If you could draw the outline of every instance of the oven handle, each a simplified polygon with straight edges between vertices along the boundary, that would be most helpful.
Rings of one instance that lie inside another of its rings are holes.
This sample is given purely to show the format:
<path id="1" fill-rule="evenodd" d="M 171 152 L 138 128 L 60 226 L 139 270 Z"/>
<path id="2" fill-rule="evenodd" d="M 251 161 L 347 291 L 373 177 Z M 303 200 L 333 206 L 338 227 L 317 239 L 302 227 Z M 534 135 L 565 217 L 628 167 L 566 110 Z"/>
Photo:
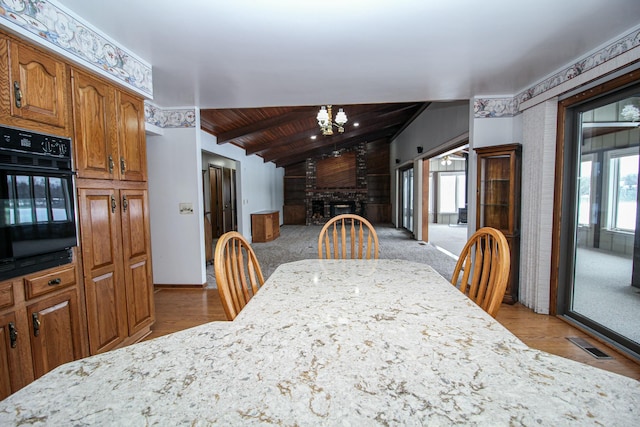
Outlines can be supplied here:
<path id="1" fill-rule="evenodd" d="M 27 166 L 11 164 L 4 164 L 0 163 L 0 170 L 8 171 L 25 172 L 33 173 L 36 172 L 42 172 L 55 173 L 60 175 L 71 176 L 76 175 L 75 171 L 68 170 L 55 168 L 51 167 L 33 166 Z"/>

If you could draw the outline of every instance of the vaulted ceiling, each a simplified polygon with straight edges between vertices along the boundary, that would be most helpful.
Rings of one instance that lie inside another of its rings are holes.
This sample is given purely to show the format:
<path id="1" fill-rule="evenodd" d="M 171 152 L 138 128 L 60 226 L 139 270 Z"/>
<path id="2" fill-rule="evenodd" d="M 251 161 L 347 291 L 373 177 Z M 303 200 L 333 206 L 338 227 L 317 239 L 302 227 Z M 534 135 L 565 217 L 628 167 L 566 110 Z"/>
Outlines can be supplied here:
<path id="1" fill-rule="evenodd" d="M 334 106 L 334 118 L 338 108 L 343 108 L 348 118 L 344 133 L 340 134 L 334 127 L 334 134 L 330 136 L 323 136 L 315 119 L 320 106 L 279 107 L 232 109 L 201 109 L 201 123 L 202 129 L 215 135 L 219 144 L 231 143 L 244 149 L 248 155 L 254 154 L 262 157 L 266 161 L 273 161 L 277 166 L 284 167 L 336 150 L 352 147 L 362 142 L 389 142 L 430 104 L 422 102 L 345 105 Z"/>

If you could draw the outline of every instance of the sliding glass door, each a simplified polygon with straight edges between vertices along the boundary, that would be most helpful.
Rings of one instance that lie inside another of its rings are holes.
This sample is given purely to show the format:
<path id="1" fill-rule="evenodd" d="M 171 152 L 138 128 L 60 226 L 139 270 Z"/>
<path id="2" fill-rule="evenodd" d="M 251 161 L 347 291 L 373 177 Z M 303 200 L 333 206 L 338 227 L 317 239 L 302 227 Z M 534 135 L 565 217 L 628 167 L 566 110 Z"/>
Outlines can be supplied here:
<path id="1" fill-rule="evenodd" d="M 402 210 L 402 226 L 413 233 L 413 168 L 409 168 L 401 171 L 401 178 Z"/>
<path id="2" fill-rule="evenodd" d="M 638 224 L 638 176 L 640 160 L 640 87 L 620 91 L 569 109 L 567 115 L 570 139 L 565 161 L 565 188 L 571 190 L 566 193 L 562 215 L 568 215 L 571 221 L 565 220 L 563 227 L 564 243 L 561 255 L 561 276 L 560 287 L 564 286 L 561 311 L 568 317 L 640 355 L 640 228 Z"/>

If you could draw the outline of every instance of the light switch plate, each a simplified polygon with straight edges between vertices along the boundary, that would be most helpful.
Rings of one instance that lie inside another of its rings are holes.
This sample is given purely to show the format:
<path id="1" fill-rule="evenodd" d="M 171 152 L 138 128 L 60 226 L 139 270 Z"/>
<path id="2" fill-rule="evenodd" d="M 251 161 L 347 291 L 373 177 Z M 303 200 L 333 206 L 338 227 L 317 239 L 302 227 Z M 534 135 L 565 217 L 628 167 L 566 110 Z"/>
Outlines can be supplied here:
<path id="1" fill-rule="evenodd" d="M 184 214 L 182 215 L 189 214 L 193 214 L 194 212 L 192 203 L 179 203 L 179 208 L 180 214 Z"/>

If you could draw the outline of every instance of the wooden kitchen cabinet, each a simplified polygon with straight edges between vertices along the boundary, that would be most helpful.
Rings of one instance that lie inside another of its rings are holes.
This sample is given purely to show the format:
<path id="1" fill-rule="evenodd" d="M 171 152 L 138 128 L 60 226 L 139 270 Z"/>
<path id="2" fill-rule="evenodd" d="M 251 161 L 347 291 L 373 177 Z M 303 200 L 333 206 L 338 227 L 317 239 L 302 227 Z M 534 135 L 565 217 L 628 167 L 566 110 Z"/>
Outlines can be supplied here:
<path id="1" fill-rule="evenodd" d="M 18 390 L 34 380 L 34 374 L 29 342 L 27 318 L 24 308 L 15 308 L 13 299 L 9 305 L 0 303 L 0 310 L 4 310 L 4 314 L 0 314 L 0 400 Z M 9 292 L 13 293 L 14 282 L 2 282 L 0 286 L 0 293 L 5 294 Z"/>
<path id="2" fill-rule="evenodd" d="M 79 188 L 78 198 L 84 273 L 90 352 L 96 354 L 138 341 L 150 332 L 150 327 L 155 318 L 150 247 L 150 236 L 147 189 L 135 189 L 100 188 L 96 183 L 96 188 Z"/>
<path id="3" fill-rule="evenodd" d="M 86 330 L 83 326 L 84 320 L 82 316 L 75 264 L 71 263 L 14 279 L 0 284 L 0 399 L 14 392 L 58 366 L 86 356 Z"/>
<path id="4" fill-rule="evenodd" d="M 488 226 L 500 230 L 505 236 L 509 244 L 511 257 L 509 281 L 503 302 L 512 304 L 518 301 L 519 272 L 520 229 L 521 144 L 510 144 L 504 145 L 476 148 L 477 158 L 477 190 L 476 229 Z"/>
<path id="5" fill-rule="evenodd" d="M 74 69 L 72 70 L 74 139 L 77 174 L 78 201 L 90 350 L 91 354 L 96 354 L 138 341 L 149 333 L 155 318 L 151 264 L 149 218 L 147 188 L 146 147 L 144 124 L 144 105 L 141 99 L 117 88 L 102 78 Z"/>
<path id="6" fill-rule="evenodd" d="M 256 243 L 259 242 L 266 242 L 271 241 L 279 237 L 280 232 L 279 217 L 279 211 L 270 211 L 260 211 L 251 214 L 252 228 L 252 242 Z"/>
<path id="7" fill-rule="evenodd" d="M 20 128 L 26 128 L 61 136 L 71 136 L 70 109 L 69 68 L 65 62 L 50 55 L 39 49 L 13 39 L 0 32 L 0 80 L 3 86 L 0 92 L 0 114 L 3 123 Z"/>
<path id="8" fill-rule="evenodd" d="M 57 294 L 27 306 L 27 317 L 31 324 L 29 337 L 31 342 L 31 348 L 34 367 L 35 378 L 38 378 L 61 364 L 76 360 L 82 357 L 80 320 L 78 295 L 75 289 L 71 289 L 65 292 Z"/>
<path id="9" fill-rule="evenodd" d="M 147 181 L 146 159 L 146 145 L 144 125 L 144 106 L 142 100 L 116 88 L 111 84 L 97 77 L 72 69 L 74 141 L 78 178 L 127 180 L 125 181 Z"/>

